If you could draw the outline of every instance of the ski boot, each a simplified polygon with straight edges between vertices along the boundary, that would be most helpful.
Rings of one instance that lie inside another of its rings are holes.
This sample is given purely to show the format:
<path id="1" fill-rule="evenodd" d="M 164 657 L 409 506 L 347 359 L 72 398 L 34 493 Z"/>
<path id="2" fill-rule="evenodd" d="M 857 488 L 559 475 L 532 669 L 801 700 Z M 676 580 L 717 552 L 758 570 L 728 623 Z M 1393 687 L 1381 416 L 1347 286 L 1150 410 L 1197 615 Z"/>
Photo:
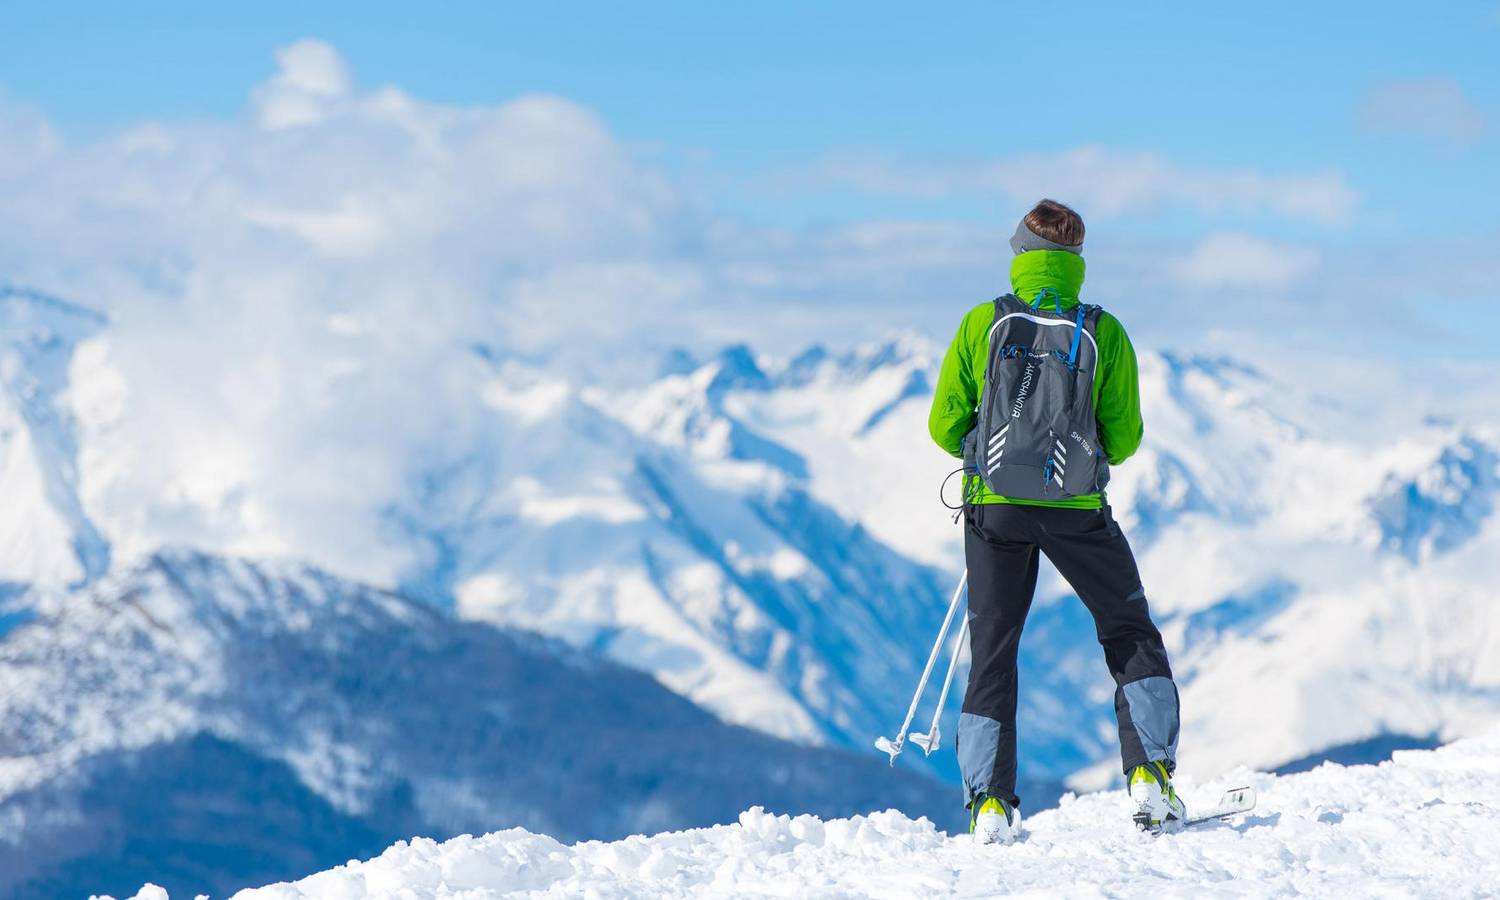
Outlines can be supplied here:
<path id="1" fill-rule="evenodd" d="M 1176 795 L 1166 766 L 1161 761 L 1153 761 L 1135 768 L 1129 773 L 1128 786 L 1130 798 L 1135 808 L 1133 820 L 1141 830 L 1156 834 L 1175 832 L 1182 829 L 1186 821 L 1185 805 Z"/>
<path id="2" fill-rule="evenodd" d="M 971 804 L 971 833 L 976 844 L 1009 844 L 1015 842 L 1019 829 L 1019 812 L 999 798 L 981 793 Z"/>

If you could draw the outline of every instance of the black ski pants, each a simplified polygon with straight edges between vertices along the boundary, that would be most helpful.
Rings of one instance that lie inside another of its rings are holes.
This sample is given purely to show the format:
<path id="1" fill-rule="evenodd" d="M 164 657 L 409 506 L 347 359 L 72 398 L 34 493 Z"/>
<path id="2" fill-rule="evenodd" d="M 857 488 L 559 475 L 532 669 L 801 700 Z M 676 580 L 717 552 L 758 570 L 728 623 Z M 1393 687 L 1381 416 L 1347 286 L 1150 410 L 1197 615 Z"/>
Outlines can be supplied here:
<path id="1" fill-rule="evenodd" d="M 1015 791 L 1017 772 L 1016 722 L 1019 642 L 1037 583 L 1039 552 L 1046 555 L 1092 614 L 1108 668 L 1117 685 L 1115 701 L 1124 771 L 1157 759 L 1174 769 L 1179 721 L 1178 696 L 1161 636 L 1153 623 L 1133 552 L 1109 509 L 1071 509 L 1003 504 L 980 504 L 967 506 L 965 544 L 968 573 L 968 615 L 972 664 L 955 741 L 968 803 L 981 793 L 1019 804 Z"/>

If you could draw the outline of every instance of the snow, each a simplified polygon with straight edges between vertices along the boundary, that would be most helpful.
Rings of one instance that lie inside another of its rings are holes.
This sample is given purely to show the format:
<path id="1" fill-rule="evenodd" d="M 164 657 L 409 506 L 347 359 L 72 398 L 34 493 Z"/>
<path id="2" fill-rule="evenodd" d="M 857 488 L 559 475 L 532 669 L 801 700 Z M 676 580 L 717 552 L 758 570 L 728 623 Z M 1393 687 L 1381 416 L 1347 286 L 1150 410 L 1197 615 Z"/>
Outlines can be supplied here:
<path id="1" fill-rule="evenodd" d="M 1010 847 L 980 847 L 895 811 L 824 821 L 812 816 L 775 816 L 756 808 L 742 813 L 737 824 L 606 842 L 563 843 L 518 828 L 439 843 L 421 838 L 395 844 L 375 859 L 352 863 L 293 882 L 240 892 L 236 900 L 359 900 L 363 898 L 638 897 L 868 897 L 959 896 L 1180 897 L 1489 895 L 1500 882 L 1500 854 L 1493 852 L 1500 823 L 1500 729 L 1432 751 L 1406 751 L 1380 766 L 1323 766 L 1306 773 L 1281 777 L 1243 771 L 1199 785 L 1182 779 L 1187 797 L 1216 798 L 1221 790 L 1247 782 L 1259 792 L 1259 807 L 1246 816 L 1158 838 L 1134 831 L 1121 791 L 1067 797 L 1060 808 L 1025 819 L 1023 840 Z"/>

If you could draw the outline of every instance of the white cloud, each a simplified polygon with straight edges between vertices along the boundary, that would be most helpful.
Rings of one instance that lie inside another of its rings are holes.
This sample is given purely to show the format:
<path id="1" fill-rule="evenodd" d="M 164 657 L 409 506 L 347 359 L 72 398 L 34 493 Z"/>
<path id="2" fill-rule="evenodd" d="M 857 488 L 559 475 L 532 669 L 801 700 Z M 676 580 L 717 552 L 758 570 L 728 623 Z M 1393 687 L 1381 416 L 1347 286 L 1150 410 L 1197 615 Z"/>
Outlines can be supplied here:
<path id="1" fill-rule="evenodd" d="M 1004 251 L 1001 237 L 977 242 L 959 227 L 868 225 L 810 235 L 743 229 L 705 215 L 659 172 L 641 165 L 590 110 L 558 97 L 531 96 L 494 106 L 456 107 L 424 102 L 392 87 L 362 90 L 328 46 L 305 41 L 280 53 L 277 74 L 251 91 L 248 116 L 230 123 L 142 123 L 96 143 L 65 146 L 39 117 L 5 108 L 0 118 L 28 126 L 0 131 L 0 147 L 25 146 L 0 165 L 0 280 L 33 285 L 109 311 L 113 325 L 78 355 L 73 372 L 86 506 L 122 558 L 177 542 L 251 554 L 295 552 L 345 572 L 389 583 L 408 565 L 412 542 L 393 539 L 384 509 L 419 492 L 421 473 L 495 455 L 497 424 L 546 412 L 555 396 L 543 391 L 501 403 L 472 347 L 483 344 L 505 357 L 544 358 L 562 374 L 597 365 L 617 373 L 650 372 L 660 350 L 675 344 L 779 337 L 789 346 L 805 344 L 828 328 L 828 305 L 895 297 L 914 274 Z M 869 334 L 889 327 L 876 315 L 856 323 Z"/>
<path id="2" fill-rule="evenodd" d="M 347 64 L 333 47 L 321 41 L 304 39 L 277 51 L 278 71 L 270 81 L 258 87 L 252 95 L 258 119 L 263 128 L 276 129 L 312 124 L 322 120 L 329 109 L 351 94 L 352 80 Z"/>
<path id="3" fill-rule="evenodd" d="M 839 159 L 825 162 L 811 176 L 824 183 L 847 184 L 872 193 L 932 198 L 963 195 L 980 192 L 998 195 L 1016 204 L 1027 204 L 1047 195 L 1072 203 L 1092 217 L 1110 217 L 1172 209 L 1185 209 L 1208 215 L 1264 215 L 1323 224 L 1341 224 L 1351 219 L 1358 197 L 1339 171 L 1329 170 L 1294 173 L 1269 173 L 1254 169 L 1219 169 L 1181 165 L 1153 153 L 1112 151 L 1097 147 L 1082 147 L 1055 154 L 1035 154 L 970 164 L 932 165 L 902 165 L 868 159 Z"/>
<path id="4" fill-rule="evenodd" d="M 0 178 L 11 177 L 45 161 L 58 151 L 62 143 L 56 133 L 41 115 L 27 106 L 11 101 L 0 88 Z"/>
<path id="5" fill-rule="evenodd" d="M 640 166 L 591 111 L 557 97 L 534 96 L 491 107 L 452 107 L 418 101 L 393 88 L 358 91 L 343 61 L 325 44 L 303 41 L 278 53 L 279 72 L 251 92 L 251 116 L 229 124 L 143 124 L 97 143 L 66 147 L 34 113 L 3 107 L 0 134 L 0 280 L 34 285 L 109 310 L 113 326 L 79 355 L 74 374 L 83 442 L 86 503 L 124 558 L 161 543 L 184 542 L 249 553 L 298 552 L 355 574 L 389 581 L 405 562 L 391 550 L 380 512 L 425 466 L 484 446 L 495 420 L 478 395 L 476 343 L 514 354 L 557 355 L 588 363 L 646 333 L 663 342 L 682 342 L 691 328 L 679 311 L 702 297 L 701 270 L 685 262 L 681 249 L 706 228 L 662 175 Z"/>
<path id="6" fill-rule="evenodd" d="M 100 144 L 52 150 L 31 162 L 29 177 L 8 182 L 0 221 L 14 226 L 41 255 L 18 252 L 0 262 L 13 276 L 30 267 L 39 281 L 55 284 L 47 259 L 72 272 L 82 263 L 95 270 L 204 264 L 251 268 L 256 257 L 305 271 L 314 264 L 297 253 L 361 263 L 360 269 L 414 267 L 441 258 L 443 277 L 493 289 L 496 272 L 543 268 L 563 260 L 648 255 L 673 246 L 695 227 L 676 192 L 657 174 L 638 165 L 591 111 L 559 98 L 532 95 L 496 107 L 456 108 L 416 101 L 391 88 L 363 94 L 352 91 L 342 64 L 327 46 L 306 42 L 282 52 L 282 71 L 255 91 L 253 105 L 282 128 L 146 124 Z M 320 104 L 317 117 L 277 110 L 287 92 Z"/>
<path id="7" fill-rule="evenodd" d="M 360 197 L 352 196 L 341 200 L 335 209 L 305 211 L 249 208 L 244 211 L 245 221 L 292 233 L 319 250 L 333 256 L 361 256 L 377 248 L 387 233 L 381 216 L 375 211 L 368 209 Z"/>
<path id="8" fill-rule="evenodd" d="M 0 280 L 33 285 L 109 311 L 113 325 L 78 356 L 73 374 L 82 437 L 84 502 L 123 560 L 164 543 L 180 542 L 249 554 L 296 552 L 348 573 L 390 583 L 408 562 L 409 541 L 393 541 L 382 511 L 431 468 L 494 454 L 497 414 L 519 415 L 484 392 L 486 368 L 470 349 L 483 344 L 503 356 L 538 359 L 571 376 L 590 365 L 618 374 L 650 373 L 666 346 L 747 339 L 790 349 L 829 335 L 829 307 L 863 310 L 836 323 L 836 341 L 884 332 L 891 322 L 869 312 L 878 303 L 950 291 L 920 274 L 963 267 L 1005 253 L 1003 237 L 957 226 L 870 224 L 809 234 L 746 229 L 706 215 L 659 172 L 641 165 L 590 110 L 561 98 L 533 95 L 495 106 L 457 107 L 424 102 L 391 87 L 361 90 L 329 47 L 305 44 L 281 54 L 278 74 L 252 91 L 247 117 L 230 123 L 142 123 L 96 143 L 69 146 L 50 138 L 20 169 L 0 168 Z M 33 135 L 51 134 L 33 117 Z"/>
<path id="9" fill-rule="evenodd" d="M 1392 81 L 1376 86 L 1364 97 L 1359 115 L 1362 126 L 1371 134 L 1418 137 L 1465 145 L 1478 141 L 1487 126 L 1483 113 L 1470 99 L 1456 80 L 1450 77 L 1429 78 Z"/>
<path id="10" fill-rule="evenodd" d="M 1273 243 L 1251 235 L 1238 233 L 1219 233 L 1206 236 L 1184 257 L 1169 263 L 1169 272 L 1179 281 L 1193 288 L 1222 288 L 1279 289 L 1286 288 L 1313 271 L 1319 265 L 1320 255 L 1315 249 Z"/>
<path id="11" fill-rule="evenodd" d="M 641 164 L 592 111 L 561 98 L 533 95 L 490 107 L 427 103 L 392 87 L 363 90 L 330 47 L 305 41 L 280 53 L 278 73 L 251 92 L 248 115 L 231 123 L 142 123 L 99 143 L 66 146 L 36 114 L 0 105 L 0 280 L 33 285 L 109 311 L 113 324 L 77 360 L 75 400 L 83 424 L 87 503 L 122 555 L 177 540 L 250 553 L 292 550 L 353 574 L 385 581 L 402 568 L 379 514 L 420 470 L 493 452 L 496 409 L 475 386 L 487 383 L 470 348 L 482 344 L 504 356 L 545 360 L 557 373 L 604 365 L 612 374 L 648 372 L 664 347 L 750 340 L 773 352 L 792 352 L 814 341 L 845 343 L 905 327 L 945 333 L 967 306 L 1004 288 L 1010 225 L 873 220 L 829 229 L 779 230 L 746 226 L 708 213 L 659 171 Z M 1088 193 L 1100 215 L 1166 206 L 1334 221 L 1353 208 L 1353 193 L 1336 174 L 1275 175 L 1182 169 L 1155 157 L 1081 149 L 1056 160 L 1021 159 L 978 170 L 993 188 L 1032 200 L 1040 190 Z M 1318 273 L 1314 251 L 1274 248 L 1243 235 L 1211 238 L 1178 263 L 1164 292 L 1159 248 L 1105 230 L 1092 243 L 1090 293 L 1144 328 L 1177 328 L 1179 286 L 1283 285 Z M 957 191 L 973 173 L 924 168 L 921 190 Z M 547 410 L 544 392 L 525 396 L 526 409 Z M 860 177 L 895 180 L 903 173 L 873 168 Z M 1208 310 L 1217 326 L 1234 313 Z"/>

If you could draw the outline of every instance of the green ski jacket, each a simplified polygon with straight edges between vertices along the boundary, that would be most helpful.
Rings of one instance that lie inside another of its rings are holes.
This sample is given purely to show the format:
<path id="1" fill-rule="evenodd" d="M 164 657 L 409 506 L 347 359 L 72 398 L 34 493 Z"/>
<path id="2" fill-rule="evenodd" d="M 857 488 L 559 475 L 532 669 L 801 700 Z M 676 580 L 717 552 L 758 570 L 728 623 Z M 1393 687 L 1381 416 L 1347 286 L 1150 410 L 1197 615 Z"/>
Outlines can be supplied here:
<path id="1" fill-rule="evenodd" d="M 962 458 L 962 439 L 975 425 L 988 357 L 988 333 L 994 317 L 993 302 L 984 302 L 966 314 L 943 360 L 929 417 L 929 431 L 934 441 L 953 457 Z M 1093 380 L 1093 402 L 1103 448 L 1111 466 L 1120 464 L 1138 450 L 1143 436 L 1136 354 L 1122 325 L 1106 311 L 1097 320 L 1095 336 L 1099 352 L 1099 369 Z M 1049 288 L 1060 296 L 1064 311 L 1077 305 L 1085 273 L 1085 261 L 1081 256 L 1065 251 L 1037 250 L 1015 255 L 1010 270 L 1013 293 L 1031 303 L 1042 289 Z M 1084 495 L 1060 501 L 1037 501 L 1003 497 L 990 491 L 976 474 L 965 477 L 965 497 L 969 503 L 1002 503 L 1071 508 L 1099 508 L 1105 501 L 1101 494 Z"/>

